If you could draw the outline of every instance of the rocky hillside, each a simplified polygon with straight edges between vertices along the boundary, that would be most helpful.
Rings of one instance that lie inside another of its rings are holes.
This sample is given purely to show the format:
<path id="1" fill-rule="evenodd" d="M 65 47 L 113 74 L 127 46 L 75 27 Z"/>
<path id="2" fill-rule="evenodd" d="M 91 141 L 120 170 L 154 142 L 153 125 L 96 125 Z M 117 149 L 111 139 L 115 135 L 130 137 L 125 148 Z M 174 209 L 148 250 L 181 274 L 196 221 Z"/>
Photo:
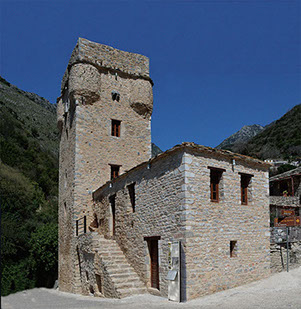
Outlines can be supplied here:
<path id="1" fill-rule="evenodd" d="M 265 130 L 258 134 L 247 142 L 245 146 L 241 149 L 241 153 L 262 159 L 273 158 L 293 159 L 301 157 L 301 104 L 294 107 L 283 116 L 268 126 L 267 126 Z"/>
<path id="2" fill-rule="evenodd" d="M 295 159 L 301 157 L 301 104 L 298 104 L 279 119 L 273 122 L 262 129 L 254 136 L 245 141 L 237 142 L 237 139 L 233 138 L 237 134 L 245 128 L 234 134 L 224 141 L 218 146 L 219 148 L 226 149 L 243 154 L 258 158 L 263 160 L 269 158 Z"/>
<path id="3" fill-rule="evenodd" d="M 231 150 L 231 149 L 239 147 L 239 145 L 244 144 L 264 129 L 265 128 L 260 125 L 255 125 L 247 125 L 243 127 L 237 132 L 232 135 L 226 139 L 220 144 L 215 148 L 222 149 L 227 149 Z"/>
<path id="4" fill-rule="evenodd" d="M 56 106 L 45 99 L 33 93 L 23 91 L 11 84 L 1 77 L 0 78 L 0 97 L 1 117 L 15 119 L 21 127 L 26 130 L 26 134 L 29 139 L 37 141 L 43 151 L 49 151 L 54 156 L 58 156 L 58 132 L 56 128 Z"/>

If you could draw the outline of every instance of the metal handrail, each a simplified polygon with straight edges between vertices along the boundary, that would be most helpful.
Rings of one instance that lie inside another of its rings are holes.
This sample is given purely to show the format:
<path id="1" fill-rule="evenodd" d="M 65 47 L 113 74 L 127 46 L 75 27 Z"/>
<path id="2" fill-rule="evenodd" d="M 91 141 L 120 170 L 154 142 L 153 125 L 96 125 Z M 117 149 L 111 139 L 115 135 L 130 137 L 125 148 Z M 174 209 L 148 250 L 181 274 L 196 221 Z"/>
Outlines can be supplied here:
<path id="1" fill-rule="evenodd" d="M 83 220 L 84 226 L 84 235 L 87 231 L 86 227 L 87 227 L 86 223 L 87 219 L 86 221 L 86 216 L 84 216 L 76 220 L 76 236 L 79 236 L 79 221 L 82 220 Z"/>

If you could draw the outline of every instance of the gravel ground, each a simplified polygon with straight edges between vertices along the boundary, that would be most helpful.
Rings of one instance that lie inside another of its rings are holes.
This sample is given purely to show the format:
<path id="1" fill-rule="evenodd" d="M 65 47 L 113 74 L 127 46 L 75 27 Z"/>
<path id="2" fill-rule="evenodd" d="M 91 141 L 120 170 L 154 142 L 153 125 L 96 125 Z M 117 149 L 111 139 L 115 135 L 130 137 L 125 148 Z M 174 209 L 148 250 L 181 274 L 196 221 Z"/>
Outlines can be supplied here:
<path id="1" fill-rule="evenodd" d="M 2 298 L 2 309 L 78 309 L 108 308 L 127 309 L 132 308 L 136 309 L 141 308 L 145 309 L 166 308 L 197 309 L 195 308 L 210 309 L 216 308 L 229 309 L 247 309 L 251 308 L 278 309 L 284 309 L 288 308 L 301 309 L 301 266 L 299 268 L 292 270 L 288 273 L 284 272 L 273 275 L 269 278 L 236 288 L 224 291 L 184 303 L 173 303 L 164 298 L 150 295 L 143 295 L 128 297 L 120 300 L 114 299 L 96 298 L 61 292 L 57 290 L 42 288 L 38 288 L 17 293 Z"/>

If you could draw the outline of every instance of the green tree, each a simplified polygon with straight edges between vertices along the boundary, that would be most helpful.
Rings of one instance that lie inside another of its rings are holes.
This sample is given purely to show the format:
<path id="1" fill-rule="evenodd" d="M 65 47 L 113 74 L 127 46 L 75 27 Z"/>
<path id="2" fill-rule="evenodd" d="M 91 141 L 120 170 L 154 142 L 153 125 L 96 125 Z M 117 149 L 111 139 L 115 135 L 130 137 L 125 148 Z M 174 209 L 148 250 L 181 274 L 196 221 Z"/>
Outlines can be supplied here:
<path id="1" fill-rule="evenodd" d="M 30 250 L 33 269 L 35 271 L 35 275 L 37 286 L 44 286 L 49 287 L 53 286 L 54 280 L 56 279 L 57 267 L 58 260 L 57 259 L 58 249 L 57 251 L 58 243 L 58 233 L 57 224 L 53 223 L 49 223 L 40 226 L 36 231 L 32 233 L 30 243 L 31 248 Z"/>

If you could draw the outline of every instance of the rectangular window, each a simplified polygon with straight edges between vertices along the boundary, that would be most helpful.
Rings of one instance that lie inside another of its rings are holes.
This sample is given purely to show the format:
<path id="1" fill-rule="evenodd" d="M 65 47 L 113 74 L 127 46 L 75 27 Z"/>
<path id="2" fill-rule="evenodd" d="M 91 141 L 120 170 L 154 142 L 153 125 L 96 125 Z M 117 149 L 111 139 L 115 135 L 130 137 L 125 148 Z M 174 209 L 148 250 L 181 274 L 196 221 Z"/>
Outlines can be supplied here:
<path id="1" fill-rule="evenodd" d="M 131 183 L 133 184 L 128 185 L 128 189 L 131 203 L 132 208 L 132 212 L 135 212 L 135 183 Z"/>
<path id="2" fill-rule="evenodd" d="M 120 131 L 121 125 L 121 121 L 117 120 L 113 120 L 112 118 L 112 126 L 111 135 L 113 136 L 120 137 Z"/>
<path id="3" fill-rule="evenodd" d="M 119 175 L 120 166 L 118 165 L 110 165 L 111 167 L 111 180 L 112 180 L 118 177 Z"/>
<path id="4" fill-rule="evenodd" d="M 241 204 L 246 205 L 248 204 L 248 190 L 252 175 L 245 174 L 241 174 Z"/>
<path id="5" fill-rule="evenodd" d="M 219 186 L 222 175 L 222 174 L 224 170 L 215 168 L 210 168 L 209 166 L 210 170 L 210 184 L 211 200 L 212 202 L 216 202 L 218 203 L 220 199 L 220 186 Z"/>
<path id="6" fill-rule="evenodd" d="M 237 255 L 237 241 L 230 241 L 230 255 L 231 259 L 232 257 L 236 257 Z"/>

